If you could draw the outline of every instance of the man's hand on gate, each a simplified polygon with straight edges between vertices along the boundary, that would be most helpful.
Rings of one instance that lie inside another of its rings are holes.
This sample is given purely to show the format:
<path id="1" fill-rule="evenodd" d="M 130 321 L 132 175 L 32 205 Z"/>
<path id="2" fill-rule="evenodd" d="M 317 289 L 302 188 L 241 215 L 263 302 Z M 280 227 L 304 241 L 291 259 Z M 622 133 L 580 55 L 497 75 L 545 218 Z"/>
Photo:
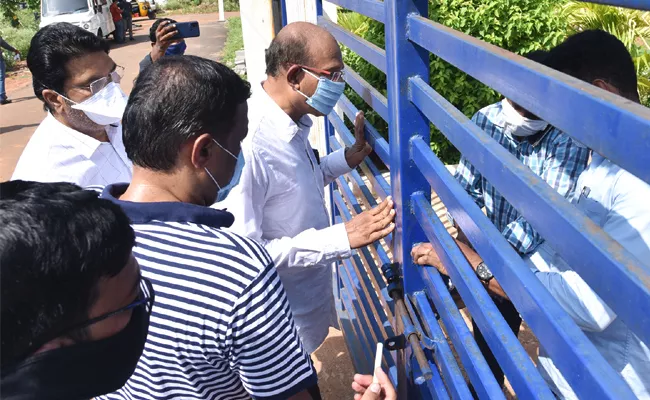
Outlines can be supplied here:
<path id="1" fill-rule="evenodd" d="M 364 113 L 361 111 L 356 114 L 354 126 L 355 134 L 355 142 L 351 147 L 346 149 L 345 156 L 347 163 L 350 168 L 356 168 L 372 151 L 372 147 L 367 142 L 365 138 L 364 127 L 365 120 Z"/>
<path id="2" fill-rule="evenodd" d="M 391 197 L 387 197 L 381 204 L 372 209 L 364 211 L 345 223 L 345 227 L 348 235 L 350 246 L 353 249 L 361 248 L 383 238 L 389 234 L 394 230 L 395 226 L 393 222 L 395 215 L 394 204 Z"/>
<path id="3" fill-rule="evenodd" d="M 170 45 L 174 42 L 173 38 L 178 32 L 175 24 L 168 21 L 164 21 L 159 24 L 156 30 L 156 42 L 153 46 L 151 53 L 151 58 L 153 62 L 154 62 L 163 57 Z"/>
<path id="4" fill-rule="evenodd" d="M 411 251 L 411 255 L 415 264 L 419 265 L 428 266 L 432 266 L 436 268 L 441 274 L 448 275 L 445 268 L 433 247 L 430 243 L 421 243 L 414 246 Z"/>
<path id="5" fill-rule="evenodd" d="M 355 400 L 397 400 L 397 395 L 394 387 L 388 376 L 385 374 L 381 368 L 376 368 L 375 373 L 379 383 L 372 384 L 373 379 L 373 375 L 365 375 L 355 374 L 352 386 L 353 390 L 357 393 L 353 396 Z"/>

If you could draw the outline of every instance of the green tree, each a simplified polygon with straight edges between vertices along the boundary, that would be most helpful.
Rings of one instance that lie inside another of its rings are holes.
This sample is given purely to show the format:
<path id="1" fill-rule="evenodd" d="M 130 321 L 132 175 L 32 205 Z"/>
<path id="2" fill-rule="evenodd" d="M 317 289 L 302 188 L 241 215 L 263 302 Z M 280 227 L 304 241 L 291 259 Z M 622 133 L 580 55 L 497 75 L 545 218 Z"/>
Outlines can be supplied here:
<path id="1" fill-rule="evenodd" d="M 639 94 L 644 105 L 650 106 L 650 55 L 649 51 L 650 33 L 650 12 L 603 5 L 570 1 L 562 7 L 562 15 L 568 22 L 569 33 L 572 34 L 586 30 L 599 29 L 611 33 L 623 42 L 632 56 L 637 70 Z"/>
<path id="2" fill-rule="evenodd" d="M 36 11 L 40 11 L 40 0 L 0 0 L 0 12 L 3 18 L 7 21 L 11 21 L 18 16 L 17 12 L 19 8 L 19 4 L 22 2 L 26 3 L 29 9 Z"/>
<path id="3" fill-rule="evenodd" d="M 519 54 L 524 54 L 537 49 L 548 49 L 558 44 L 566 37 L 567 31 L 566 19 L 558 11 L 558 0 L 429 0 L 429 18 L 446 26 Z M 498 100 L 501 96 L 493 90 L 432 54 L 430 64 L 430 83 L 433 88 L 469 117 L 481 108 Z M 339 19 L 343 27 L 351 31 L 361 29 L 359 35 L 380 47 L 384 47 L 384 28 L 382 24 L 362 16 Z M 386 91 L 386 75 L 348 49 L 343 49 L 345 62 L 385 95 Z M 431 148 L 444 163 L 455 163 L 460 155 L 440 131 L 432 127 Z M 377 115 L 371 112 L 368 119 L 385 135 L 387 131 L 386 125 Z M 348 90 L 347 94 L 355 104 L 363 109 L 367 109 L 360 97 Z M 354 26 L 345 26 L 349 22 L 353 22 Z"/>

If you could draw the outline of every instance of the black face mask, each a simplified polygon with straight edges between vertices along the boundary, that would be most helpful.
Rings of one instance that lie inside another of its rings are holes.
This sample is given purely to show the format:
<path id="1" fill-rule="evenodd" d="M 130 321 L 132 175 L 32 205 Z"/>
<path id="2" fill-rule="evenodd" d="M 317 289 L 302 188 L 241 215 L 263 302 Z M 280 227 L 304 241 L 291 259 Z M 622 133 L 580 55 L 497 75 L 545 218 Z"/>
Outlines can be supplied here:
<path id="1" fill-rule="evenodd" d="M 133 309 L 131 319 L 125 328 L 117 334 L 101 340 L 78 343 L 74 345 L 44 352 L 31 357 L 22 362 L 3 369 L 0 390 L 3 400 L 34 400 L 38 399 L 63 400 L 85 400 L 120 389 L 131 376 L 143 351 L 148 331 L 150 314 L 143 305 Z"/>

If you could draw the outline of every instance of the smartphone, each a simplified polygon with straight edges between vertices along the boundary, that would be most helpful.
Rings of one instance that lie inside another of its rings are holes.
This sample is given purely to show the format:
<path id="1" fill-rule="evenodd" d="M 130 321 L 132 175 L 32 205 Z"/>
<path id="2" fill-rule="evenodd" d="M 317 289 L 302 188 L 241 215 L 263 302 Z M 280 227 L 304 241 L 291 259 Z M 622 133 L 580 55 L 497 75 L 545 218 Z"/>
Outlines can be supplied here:
<path id="1" fill-rule="evenodd" d="M 196 37 L 200 37 L 200 32 L 199 23 L 196 21 L 192 21 L 188 22 L 177 22 L 175 25 L 178 32 L 174 37 L 174 39 L 182 39 Z"/>

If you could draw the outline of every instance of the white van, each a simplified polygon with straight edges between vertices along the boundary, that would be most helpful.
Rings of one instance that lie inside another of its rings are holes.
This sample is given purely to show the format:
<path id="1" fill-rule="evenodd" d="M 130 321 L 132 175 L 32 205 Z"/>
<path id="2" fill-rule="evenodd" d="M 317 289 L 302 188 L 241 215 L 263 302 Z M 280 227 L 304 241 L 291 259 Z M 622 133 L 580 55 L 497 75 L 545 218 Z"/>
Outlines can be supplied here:
<path id="1" fill-rule="evenodd" d="M 110 4 L 108 0 L 41 0 L 41 18 L 40 27 L 59 22 L 67 22 L 83 28 L 95 34 L 100 37 L 106 37 L 116 29 L 109 10 Z"/>

